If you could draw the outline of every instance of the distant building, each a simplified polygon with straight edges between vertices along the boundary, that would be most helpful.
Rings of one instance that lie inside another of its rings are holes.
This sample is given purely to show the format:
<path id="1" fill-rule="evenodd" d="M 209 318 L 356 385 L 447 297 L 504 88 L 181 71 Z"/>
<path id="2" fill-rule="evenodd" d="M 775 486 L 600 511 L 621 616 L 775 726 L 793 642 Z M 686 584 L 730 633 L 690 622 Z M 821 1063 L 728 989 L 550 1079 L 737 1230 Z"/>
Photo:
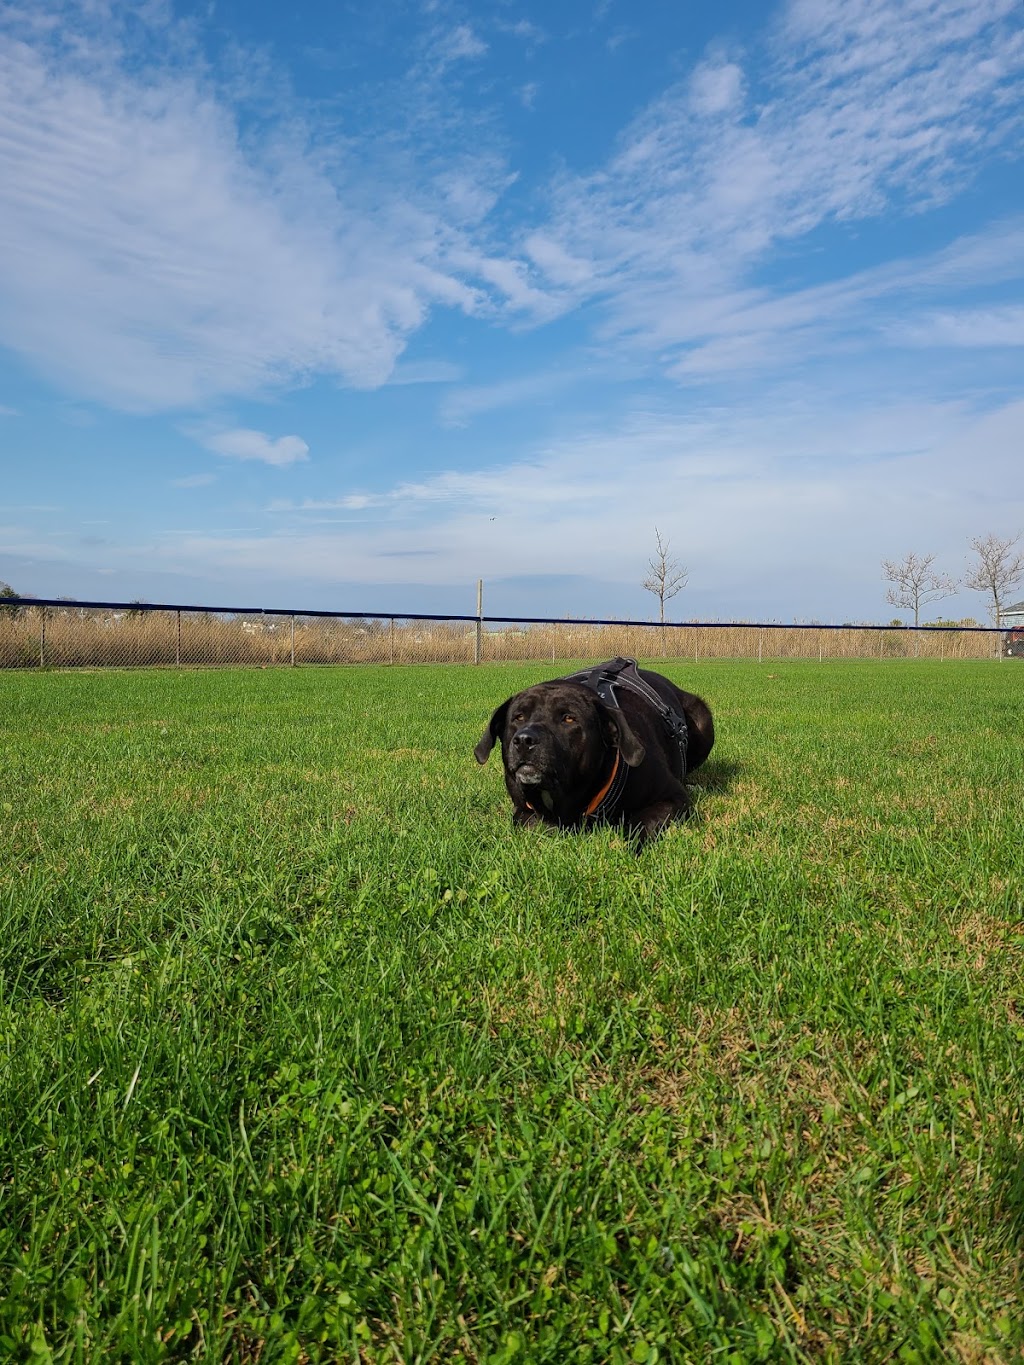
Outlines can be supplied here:
<path id="1" fill-rule="evenodd" d="M 1001 613 L 1001 626 L 1007 632 L 1002 637 L 1002 651 L 1006 657 L 1024 658 L 1024 600 L 1006 607 Z"/>

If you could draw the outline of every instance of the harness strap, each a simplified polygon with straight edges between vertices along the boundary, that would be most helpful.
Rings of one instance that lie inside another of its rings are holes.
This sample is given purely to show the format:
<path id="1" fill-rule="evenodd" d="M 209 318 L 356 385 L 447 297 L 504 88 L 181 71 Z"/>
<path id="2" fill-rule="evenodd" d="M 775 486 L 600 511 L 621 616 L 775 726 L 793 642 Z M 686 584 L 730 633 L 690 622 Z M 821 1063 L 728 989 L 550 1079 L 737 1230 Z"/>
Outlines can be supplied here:
<path id="1" fill-rule="evenodd" d="M 564 679 L 586 686 L 597 693 L 606 704 L 615 709 L 620 709 L 616 688 L 623 687 L 637 695 L 659 715 L 678 747 L 683 778 L 686 774 L 689 733 L 685 716 L 665 701 L 639 674 L 637 660 L 620 656 L 589 670 L 583 670 Z"/>
<path id="2" fill-rule="evenodd" d="M 612 771 L 606 782 L 593 798 L 586 808 L 585 815 L 596 820 L 609 811 L 615 808 L 620 800 L 628 773 L 626 766 L 622 763 L 621 756 L 616 749 Z"/>
<path id="3" fill-rule="evenodd" d="M 613 709 L 621 709 L 616 688 L 625 688 L 641 698 L 662 720 L 680 750 L 681 775 L 685 778 L 688 743 L 688 728 L 685 716 L 667 703 L 639 674 L 637 660 L 620 656 L 594 668 L 566 676 L 561 681 L 577 683 L 595 692 L 606 705 Z M 595 821 L 613 817 L 621 801 L 630 771 L 616 749 L 611 774 L 587 805 L 584 814 L 586 818 Z M 527 801 L 526 809 L 535 813 L 535 807 Z"/>
<path id="4" fill-rule="evenodd" d="M 620 754 L 616 750 L 612 770 L 607 779 L 587 805 L 584 814 L 587 818 L 597 819 L 606 813 L 606 808 L 614 809 L 622 795 L 628 771 L 622 762 Z M 535 813 L 535 807 L 529 802 L 525 802 L 526 809 Z"/>

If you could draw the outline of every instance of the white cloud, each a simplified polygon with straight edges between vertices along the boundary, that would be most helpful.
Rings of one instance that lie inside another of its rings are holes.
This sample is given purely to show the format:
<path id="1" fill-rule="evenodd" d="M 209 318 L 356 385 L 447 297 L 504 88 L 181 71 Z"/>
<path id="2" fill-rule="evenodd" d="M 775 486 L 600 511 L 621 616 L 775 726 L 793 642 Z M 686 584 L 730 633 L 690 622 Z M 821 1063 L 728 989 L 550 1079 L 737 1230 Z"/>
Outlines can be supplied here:
<path id="1" fill-rule="evenodd" d="M 530 280 L 528 268 L 524 263 L 501 256 L 486 254 L 467 246 L 454 249 L 450 255 L 454 266 L 481 279 L 497 293 L 501 304 L 514 312 L 527 314 L 536 322 L 555 316 L 564 307 L 559 299 L 544 288 L 539 288 Z"/>
<path id="2" fill-rule="evenodd" d="M 768 288 L 763 270 L 817 229 L 882 215 L 914 213 L 947 201 L 968 185 L 981 159 L 1018 157 L 1024 118 L 1024 31 L 1011 0 L 807 0 L 789 7 L 774 34 L 767 61 L 749 58 L 750 80 L 737 63 L 713 53 L 684 81 L 658 98 L 625 130 L 604 167 L 587 177 L 566 173 L 555 188 L 552 218 L 525 239 L 524 250 L 544 284 L 557 290 L 562 309 L 594 296 L 602 301 L 605 340 L 646 348 L 693 375 L 715 354 L 695 355 L 688 363 L 670 349 L 712 344 L 720 355 L 761 356 L 771 349 L 771 330 L 752 328 L 733 303 L 747 293 L 763 304 L 774 296 L 785 312 L 790 287 Z M 732 352 L 719 337 L 739 336 Z"/>
<path id="3" fill-rule="evenodd" d="M 519 88 L 518 95 L 520 102 L 525 109 L 531 110 L 535 107 L 536 101 L 539 91 L 539 84 L 536 82 L 528 82 Z"/>
<path id="4" fill-rule="evenodd" d="M 834 339 L 847 322 L 892 344 L 920 346 L 934 318 L 948 336 L 1015 337 L 1015 302 L 1003 298 L 984 323 L 977 301 L 914 300 L 919 315 L 865 317 L 868 301 L 900 297 L 899 286 L 858 276 L 804 290 L 766 283 L 765 269 L 816 230 L 889 212 L 916 212 L 950 199 L 969 181 L 980 159 L 1016 156 L 1024 111 L 1024 35 L 1011 0 L 794 0 L 771 30 L 766 51 L 710 52 L 626 127 L 602 168 L 585 176 L 565 171 L 550 185 L 544 221 L 518 221 L 495 212 L 516 178 L 496 149 L 483 104 L 459 109 L 449 65 L 483 57 L 487 45 L 470 23 L 432 27 L 411 41 L 419 57 L 392 125 L 375 105 L 365 116 L 372 134 L 326 137 L 262 63 L 262 125 L 255 133 L 239 113 L 239 89 L 212 85 L 204 61 L 159 6 L 146 7 L 150 41 L 139 45 L 109 5 L 65 10 L 54 0 L 38 8 L 54 22 L 0 21 L 0 150 L 0 340 L 70 390 L 131 411 L 201 407 L 222 396 L 251 395 L 325 375 L 357 387 L 409 381 L 417 366 L 397 367 L 407 341 L 437 309 L 456 309 L 494 323 L 542 324 L 589 303 L 603 343 L 620 355 L 641 354 L 687 384 L 788 362 Z M 957 285 L 935 255 L 933 286 Z"/>
<path id="5" fill-rule="evenodd" d="M 475 33 L 470 25 L 462 24 L 450 31 L 440 45 L 440 49 L 445 61 L 453 61 L 465 59 L 473 59 L 483 56 L 487 51 L 487 44 Z"/>
<path id="6" fill-rule="evenodd" d="M 691 107 L 698 115 L 710 117 L 736 109 L 742 102 L 745 82 L 743 71 L 739 65 L 730 61 L 711 60 L 702 63 L 696 68 L 690 79 L 689 98 Z"/>
<path id="7" fill-rule="evenodd" d="M 511 23 L 505 23 L 498 21 L 497 26 L 499 30 L 532 43 L 542 43 L 548 40 L 546 32 L 529 20 L 521 19 Z"/>
<path id="8" fill-rule="evenodd" d="M 277 572 L 286 580 L 391 584 L 408 583 L 412 561 L 417 582 L 439 587 L 482 575 L 489 581 L 535 574 L 634 585 L 638 615 L 646 604 L 638 586 L 657 522 L 691 572 L 684 612 L 700 615 L 763 615 L 765 602 L 785 602 L 787 616 L 845 619 L 876 599 L 878 616 L 888 618 L 879 564 L 908 546 L 938 553 L 943 571 L 958 572 L 971 534 L 1024 521 L 1024 497 L 1012 495 L 1024 426 L 1024 401 L 981 413 L 953 402 L 845 407 L 831 394 L 815 404 L 763 404 L 738 411 L 700 410 L 687 418 L 642 411 L 612 430 L 552 443 L 500 468 L 446 472 L 425 480 L 400 482 L 377 492 L 278 506 L 280 529 L 269 535 L 191 535 L 160 540 L 154 553 L 162 568 L 192 565 L 213 574 Z M 306 513 L 373 510 L 372 524 L 347 519 L 343 532 L 310 528 Z M 552 615 L 580 609 L 570 601 L 548 601 Z"/>
<path id="9" fill-rule="evenodd" d="M 497 467 L 456 470 L 270 506 L 265 529 L 193 530 L 141 536 L 132 544 L 54 548 L 44 531 L 16 525 L 0 536 L 0 550 L 59 558 L 68 565 L 115 567 L 126 584 L 151 571 L 223 581 L 296 584 L 303 593 L 319 585 L 417 585 L 435 590 L 462 583 L 560 576 L 576 587 L 534 598 L 533 615 L 602 614 L 597 584 L 617 585 L 619 610 L 642 616 L 649 605 L 639 586 L 656 522 L 690 570 L 690 584 L 678 605 L 681 615 L 888 620 L 880 563 L 911 548 L 937 555 L 942 572 L 960 573 L 970 536 L 992 530 L 1011 534 L 1024 520 L 1018 468 L 1024 432 L 1024 400 L 981 411 L 964 402 L 847 403 L 834 391 L 795 401 L 777 397 L 719 408 L 694 404 L 688 417 L 654 408 L 572 438 L 537 444 L 528 455 Z M 977 598 L 965 593 L 956 613 L 978 611 Z"/>
<path id="10" fill-rule="evenodd" d="M 287 435 L 274 439 L 257 430 L 239 428 L 232 430 L 207 434 L 202 439 L 203 444 L 210 450 L 223 456 L 245 460 L 257 460 L 272 466 L 283 467 L 308 459 L 309 448 L 306 442 L 294 435 Z"/>
<path id="11" fill-rule="evenodd" d="M 364 494 L 352 494 L 333 499 L 305 499 L 299 502 L 275 498 L 267 507 L 268 512 L 276 514 L 289 513 L 302 513 L 332 511 L 361 511 L 374 506 L 382 505 L 388 499 Z"/>
<path id="12" fill-rule="evenodd" d="M 293 109 L 260 142 L 243 135 L 233 105 L 208 82 L 199 58 L 176 51 L 166 28 L 156 29 L 177 60 L 160 65 L 124 44 L 117 23 L 76 31 L 80 15 L 68 10 L 56 37 L 45 31 L 20 37 L 0 31 L 0 340 L 68 389 L 137 412 L 197 406 L 222 395 L 245 395 L 326 373 L 358 387 L 385 382 L 408 337 L 437 305 L 476 311 L 484 294 L 449 261 L 466 223 L 492 205 L 500 169 L 482 150 L 449 157 L 447 189 L 436 181 L 431 161 L 416 167 L 397 142 L 327 156 Z M 479 43 L 468 28 L 452 34 L 450 52 L 471 56 Z"/>
<path id="13" fill-rule="evenodd" d="M 556 286 L 583 286 L 593 277 L 594 271 L 590 262 L 573 257 L 556 242 L 541 232 L 533 232 L 525 239 L 524 248 L 529 258 L 547 277 Z"/>
<path id="14" fill-rule="evenodd" d="M 894 323 L 888 330 L 888 336 L 901 344 L 922 347 L 1024 347 L 1024 305 L 984 309 L 968 309 L 952 312 L 933 312 L 912 321 Z"/>

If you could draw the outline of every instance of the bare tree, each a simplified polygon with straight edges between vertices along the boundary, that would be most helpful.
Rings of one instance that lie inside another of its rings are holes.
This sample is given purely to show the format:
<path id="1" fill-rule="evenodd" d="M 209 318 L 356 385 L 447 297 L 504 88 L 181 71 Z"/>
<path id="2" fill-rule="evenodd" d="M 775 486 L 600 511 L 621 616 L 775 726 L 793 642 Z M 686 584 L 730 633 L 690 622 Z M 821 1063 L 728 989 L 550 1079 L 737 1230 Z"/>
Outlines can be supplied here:
<path id="1" fill-rule="evenodd" d="M 642 585 L 644 589 L 654 594 L 659 599 L 659 618 L 662 625 L 665 621 L 665 603 L 677 594 L 688 582 L 688 570 L 669 555 L 670 541 L 662 539 L 660 532 L 656 526 L 656 552 L 649 562 L 648 566 L 649 572 Z"/>
<path id="2" fill-rule="evenodd" d="M 1024 554 L 1015 551 L 1021 533 L 1011 538 L 1004 539 L 992 533 L 985 536 L 977 537 L 971 541 L 971 546 L 977 555 L 977 563 L 965 578 L 965 585 L 972 589 L 990 595 L 996 628 L 1000 627 L 1005 595 L 1024 578 Z"/>
<path id="3" fill-rule="evenodd" d="M 903 610 L 912 610 L 914 614 L 914 626 L 918 628 L 921 607 L 955 593 L 957 589 L 957 582 L 946 575 L 937 574 L 933 569 L 935 555 L 918 555 L 910 551 L 902 562 L 883 560 L 882 564 L 884 576 L 892 585 L 887 592 L 885 601 Z"/>
<path id="4" fill-rule="evenodd" d="M 23 609 L 18 607 L 19 595 L 8 583 L 0 580 L 0 606 L 3 610 L 3 614 L 9 618 L 19 616 Z"/>

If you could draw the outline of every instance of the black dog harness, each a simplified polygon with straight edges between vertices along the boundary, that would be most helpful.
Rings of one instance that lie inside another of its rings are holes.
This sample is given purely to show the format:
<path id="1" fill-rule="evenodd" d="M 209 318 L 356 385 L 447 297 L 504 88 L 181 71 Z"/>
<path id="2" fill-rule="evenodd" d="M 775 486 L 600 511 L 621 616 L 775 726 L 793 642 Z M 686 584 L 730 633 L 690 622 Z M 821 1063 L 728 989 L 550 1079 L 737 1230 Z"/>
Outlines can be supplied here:
<path id="1" fill-rule="evenodd" d="M 637 660 L 621 656 L 595 667 L 568 676 L 560 680 L 582 685 L 595 692 L 606 705 L 613 709 L 621 709 L 618 694 L 618 689 L 626 689 L 642 699 L 660 718 L 678 747 L 681 767 L 681 777 L 685 780 L 688 744 L 688 728 L 685 715 L 671 706 L 639 675 Z M 622 796 L 628 776 L 628 769 L 616 751 L 615 764 L 610 779 L 588 806 L 586 813 L 592 819 L 607 818 L 613 815 Z"/>

